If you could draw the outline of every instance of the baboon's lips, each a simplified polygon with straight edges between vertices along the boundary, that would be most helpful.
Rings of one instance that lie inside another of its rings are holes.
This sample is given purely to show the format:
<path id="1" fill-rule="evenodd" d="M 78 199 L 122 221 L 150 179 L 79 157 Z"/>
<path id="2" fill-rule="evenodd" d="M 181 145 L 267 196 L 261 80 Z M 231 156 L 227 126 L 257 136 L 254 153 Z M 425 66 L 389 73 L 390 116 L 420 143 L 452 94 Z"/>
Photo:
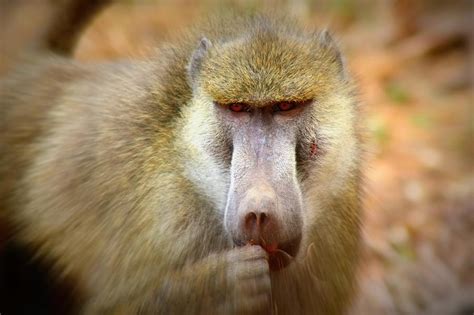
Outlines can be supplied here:
<path id="1" fill-rule="evenodd" d="M 268 258 L 269 266 L 271 271 L 278 271 L 286 267 L 291 263 L 298 252 L 301 239 L 301 235 L 291 241 L 279 244 L 275 242 L 273 243 L 266 243 L 262 238 L 260 241 L 256 241 L 253 239 L 246 241 L 241 241 L 234 239 L 234 243 L 238 246 L 243 246 L 247 245 L 256 246 L 261 246 L 268 254 Z"/>
<path id="2" fill-rule="evenodd" d="M 269 266 L 271 271 L 278 271 L 288 266 L 292 261 L 296 255 L 298 251 L 300 240 L 299 238 L 292 241 L 279 245 L 275 243 L 273 244 L 261 245 L 266 250 L 269 255 Z"/>
<path id="3" fill-rule="evenodd" d="M 288 266 L 291 262 L 293 258 L 288 254 L 285 252 L 281 250 L 277 250 L 273 252 L 269 252 L 269 266 L 271 271 L 278 271 Z"/>

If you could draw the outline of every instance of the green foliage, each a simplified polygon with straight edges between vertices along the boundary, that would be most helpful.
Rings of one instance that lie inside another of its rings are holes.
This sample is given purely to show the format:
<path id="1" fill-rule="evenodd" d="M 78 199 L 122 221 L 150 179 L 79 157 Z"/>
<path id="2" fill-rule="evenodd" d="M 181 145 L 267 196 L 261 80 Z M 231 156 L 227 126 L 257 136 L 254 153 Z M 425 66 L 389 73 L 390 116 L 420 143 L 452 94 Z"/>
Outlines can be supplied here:
<path id="1" fill-rule="evenodd" d="M 378 145 L 385 145 L 389 142 L 390 138 L 390 133 L 385 122 L 380 119 L 374 117 L 368 121 L 368 126 L 373 138 Z"/>
<path id="2" fill-rule="evenodd" d="M 433 127 L 434 123 L 433 118 L 428 115 L 423 113 L 419 113 L 419 114 L 412 115 L 410 118 L 411 123 L 416 126 L 421 128 L 428 129 Z"/>
<path id="3" fill-rule="evenodd" d="M 402 104 L 406 103 L 410 100 L 410 96 L 408 92 L 399 82 L 395 81 L 389 81 L 385 87 L 385 92 L 388 98 L 398 104 Z"/>

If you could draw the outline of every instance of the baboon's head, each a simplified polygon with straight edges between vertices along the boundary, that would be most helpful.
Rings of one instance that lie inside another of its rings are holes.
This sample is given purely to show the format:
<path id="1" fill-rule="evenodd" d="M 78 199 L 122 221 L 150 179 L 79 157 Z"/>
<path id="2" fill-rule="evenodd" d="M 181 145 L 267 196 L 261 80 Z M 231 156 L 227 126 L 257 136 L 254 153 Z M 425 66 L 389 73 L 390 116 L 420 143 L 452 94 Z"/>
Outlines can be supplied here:
<path id="1" fill-rule="evenodd" d="M 331 190 L 337 195 L 337 189 L 332 188 L 351 174 L 346 166 L 352 145 L 353 131 L 353 116 L 342 62 L 339 52 L 326 32 L 313 35 L 302 35 L 289 32 L 283 33 L 263 28 L 232 40 L 212 42 L 205 38 L 201 40 L 189 63 L 188 69 L 190 83 L 193 89 L 193 99 L 185 114 L 189 119 L 185 130 L 197 161 L 188 169 L 191 176 L 223 212 L 224 224 L 235 245 L 259 244 L 269 252 L 271 269 L 277 270 L 287 265 L 290 260 L 298 254 L 306 232 L 321 214 L 321 199 L 329 198 L 321 193 Z"/>

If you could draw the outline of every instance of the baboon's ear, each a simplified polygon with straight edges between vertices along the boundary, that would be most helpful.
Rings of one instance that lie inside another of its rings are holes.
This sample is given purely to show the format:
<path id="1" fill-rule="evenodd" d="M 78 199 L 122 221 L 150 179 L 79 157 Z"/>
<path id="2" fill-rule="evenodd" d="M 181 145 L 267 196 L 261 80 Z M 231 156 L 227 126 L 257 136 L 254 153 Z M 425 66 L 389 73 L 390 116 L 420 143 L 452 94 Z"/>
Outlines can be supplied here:
<path id="1" fill-rule="evenodd" d="M 319 42 L 322 47 L 326 49 L 332 58 L 332 62 L 336 64 L 339 69 L 340 73 L 343 78 L 347 78 L 347 72 L 345 59 L 340 50 L 337 43 L 334 39 L 331 33 L 328 29 L 324 29 L 319 35 Z"/>
<path id="2" fill-rule="evenodd" d="M 202 62 L 207 54 L 212 44 L 206 37 L 202 37 L 196 49 L 193 53 L 190 60 L 187 68 L 188 72 L 188 77 L 190 85 L 194 87 L 196 83 L 196 79 L 198 76 L 201 69 Z"/>

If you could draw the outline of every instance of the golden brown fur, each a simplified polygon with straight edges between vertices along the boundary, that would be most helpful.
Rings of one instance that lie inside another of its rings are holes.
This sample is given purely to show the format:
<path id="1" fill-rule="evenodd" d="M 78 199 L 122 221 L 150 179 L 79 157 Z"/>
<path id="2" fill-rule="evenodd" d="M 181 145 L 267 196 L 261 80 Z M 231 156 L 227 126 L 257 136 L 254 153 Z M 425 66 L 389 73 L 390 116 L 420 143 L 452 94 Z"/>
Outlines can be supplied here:
<path id="1" fill-rule="evenodd" d="M 340 314 L 347 305 L 353 290 L 359 240 L 361 144 L 357 106 L 337 48 L 326 33 L 309 34 L 267 17 L 234 18 L 230 26 L 220 20 L 186 35 L 178 43 L 165 45 L 157 55 L 146 61 L 99 65 L 82 65 L 47 51 L 34 51 L 26 56 L 15 72 L 0 83 L 0 211 L 16 229 L 15 238 L 36 247 L 38 255 L 54 260 L 57 274 L 73 277 L 83 300 L 82 313 L 122 312 L 127 313 L 226 313 L 263 310 L 253 306 L 251 285 L 267 290 L 267 281 L 271 278 L 272 307 L 280 314 Z M 221 122 L 209 112 L 206 96 L 211 96 L 217 103 L 246 102 L 258 108 L 277 101 L 314 99 L 317 104 L 294 125 L 298 132 L 297 166 L 303 205 L 300 252 L 293 264 L 281 271 L 269 273 L 260 246 L 232 247 L 221 213 L 228 187 L 226 166 L 229 161 L 228 130 L 220 129 Z M 195 77 L 190 61 L 202 35 L 212 43 Z M 323 154 L 316 161 L 306 161 L 307 148 L 316 129 Z M 217 158 L 215 166 L 205 161 L 208 153 Z M 206 180 L 220 187 L 222 191 L 207 188 Z M 259 281 L 248 282 L 249 274 Z"/>

